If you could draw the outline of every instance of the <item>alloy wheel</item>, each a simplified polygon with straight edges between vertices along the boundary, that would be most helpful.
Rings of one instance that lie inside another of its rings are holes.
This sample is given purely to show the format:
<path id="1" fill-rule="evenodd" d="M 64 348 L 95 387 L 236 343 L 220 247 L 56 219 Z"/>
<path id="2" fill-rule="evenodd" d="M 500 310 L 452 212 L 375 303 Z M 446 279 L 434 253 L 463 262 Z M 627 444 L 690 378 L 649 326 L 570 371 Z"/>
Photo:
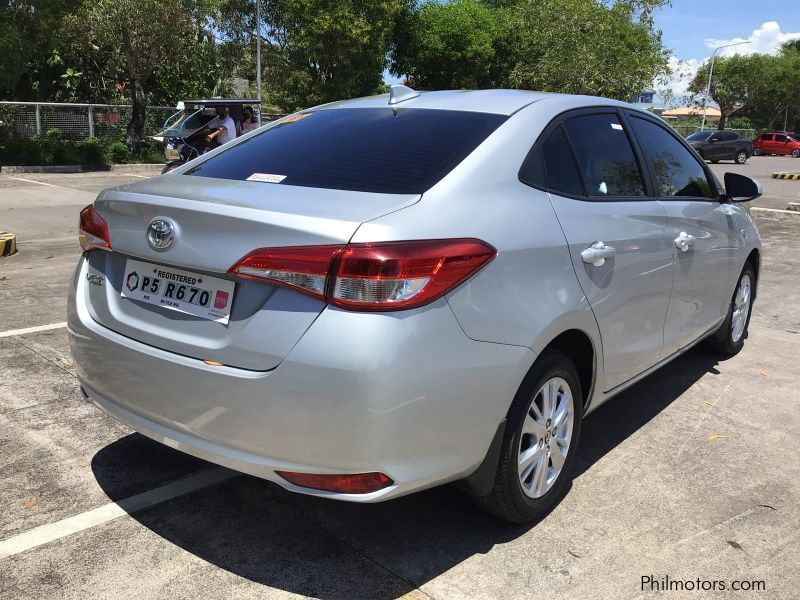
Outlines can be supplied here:
<path id="1" fill-rule="evenodd" d="M 747 153 L 745 151 L 741 151 L 736 154 L 735 162 L 738 164 L 743 164 L 746 162 L 747 158 Z"/>
<path id="2" fill-rule="evenodd" d="M 738 343 L 744 332 L 749 314 L 750 309 L 751 287 L 751 281 L 749 275 L 745 274 L 742 277 L 737 288 L 733 303 L 733 308 L 731 326 L 731 338 L 734 343 Z"/>
<path id="3" fill-rule="evenodd" d="M 530 498 L 539 498 L 549 491 L 561 473 L 569 451 L 575 417 L 573 394 L 568 383 L 561 377 L 552 377 L 545 382 L 533 398 L 525 415 L 518 452 L 518 473 L 523 492 Z"/>

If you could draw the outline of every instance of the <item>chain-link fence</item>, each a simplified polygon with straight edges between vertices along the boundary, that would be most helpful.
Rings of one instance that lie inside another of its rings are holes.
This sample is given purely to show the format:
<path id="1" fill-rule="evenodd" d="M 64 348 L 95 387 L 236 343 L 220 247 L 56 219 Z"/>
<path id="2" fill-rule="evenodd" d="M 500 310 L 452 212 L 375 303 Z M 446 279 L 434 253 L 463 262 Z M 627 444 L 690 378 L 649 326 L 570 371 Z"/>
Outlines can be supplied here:
<path id="1" fill-rule="evenodd" d="M 131 117 L 133 108 L 129 105 L 13 102 L 3 101 L 0 104 L 0 127 L 4 135 L 25 138 L 29 138 L 45 133 L 51 129 L 60 130 L 62 139 L 81 140 L 91 137 L 97 137 L 109 139 L 121 139 Z M 154 135 L 163 129 L 164 121 L 178 110 L 173 107 L 147 106 L 145 116 L 145 135 Z"/>
<path id="2" fill-rule="evenodd" d="M 667 121 L 672 127 L 677 132 L 683 137 L 687 137 L 693 133 L 701 131 L 701 128 L 697 126 L 673 124 L 669 121 Z M 754 129 L 730 129 L 726 128 L 726 131 L 736 132 L 746 139 L 754 139 L 756 130 Z M 705 127 L 705 131 L 714 131 L 716 128 Z"/>

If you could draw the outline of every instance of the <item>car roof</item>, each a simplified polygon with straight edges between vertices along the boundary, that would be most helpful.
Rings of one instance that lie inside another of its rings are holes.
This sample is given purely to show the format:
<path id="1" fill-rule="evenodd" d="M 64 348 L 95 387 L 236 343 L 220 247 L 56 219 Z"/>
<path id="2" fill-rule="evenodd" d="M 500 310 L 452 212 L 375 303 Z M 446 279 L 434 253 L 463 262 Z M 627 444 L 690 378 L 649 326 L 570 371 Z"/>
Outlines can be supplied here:
<path id="1" fill-rule="evenodd" d="M 622 106 L 636 110 L 631 104 L 605 98 L 511 89 L 489 89 L 485 90 L 452 90 L 421 92 L 416 96 L 399 102 L 390 106 L 397 109 L 413 108 L 470 111 L 505 115 L 509 116 L 531 104 L 546 99 L 555 104 L 564 104 L 564 109 L 585 106 Z M 316 107 L 315 110 L 345 108 L 366 108 L 389 107 L 389 94 L 379 95 L 335 102 Z"/>
<path id="2" fill-rule="evenodd" d="M 234 98 L 213 98 L 211 99 L 201 99 L 183 100 L 184 105 L 194 105 L 205 106 L 216 105 L 239 104 L 260 104 L 259 100 L 254 98 L 250 99 Z"/>

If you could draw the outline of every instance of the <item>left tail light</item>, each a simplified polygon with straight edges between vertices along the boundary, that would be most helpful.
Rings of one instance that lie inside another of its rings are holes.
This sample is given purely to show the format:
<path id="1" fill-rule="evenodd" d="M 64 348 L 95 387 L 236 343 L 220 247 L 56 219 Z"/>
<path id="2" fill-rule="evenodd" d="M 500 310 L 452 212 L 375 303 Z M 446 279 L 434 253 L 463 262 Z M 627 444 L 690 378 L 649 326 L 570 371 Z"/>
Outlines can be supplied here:
<path id="1" fill-rule="evenodd" d="M 265 280 L 301 291 L 348 310 L 377 311 L 399 310 L 419 307 L 436 300 L 472 275 L 496 255 L 496 250 L 486 243 L 475 239 L 444 239 L 370 243 L 329 246 L 262 248 L 249 253 L 230 269 L 231 274 Z"/>
<path id="2" fill-rule="evenodd" d="M 85 251 L 97 248 L 107 250 L 111 249 L 108 230 L 108 226 L 106 222 L 95 209 L 93 205 L 89 205 L 80 211 L 79 224 L 79 241 L 82 248 Z"/>

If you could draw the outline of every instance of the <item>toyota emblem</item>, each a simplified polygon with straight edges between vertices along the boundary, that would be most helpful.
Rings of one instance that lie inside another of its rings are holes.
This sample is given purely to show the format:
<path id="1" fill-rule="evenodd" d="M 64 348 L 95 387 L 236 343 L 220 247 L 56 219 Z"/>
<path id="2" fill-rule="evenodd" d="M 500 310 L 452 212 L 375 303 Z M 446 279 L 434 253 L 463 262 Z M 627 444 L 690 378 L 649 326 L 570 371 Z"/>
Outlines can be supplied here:
<path id="1" fill-rule="evenodd" d="M 151 247 L 156 250 L 165 250 L 170 247 L 174 240 L 175 234 L 175 226 L 169 221 L 165 219 L 155 219 L 150 224 L 147 231 L 147 235 L 148 241 Z"/>

